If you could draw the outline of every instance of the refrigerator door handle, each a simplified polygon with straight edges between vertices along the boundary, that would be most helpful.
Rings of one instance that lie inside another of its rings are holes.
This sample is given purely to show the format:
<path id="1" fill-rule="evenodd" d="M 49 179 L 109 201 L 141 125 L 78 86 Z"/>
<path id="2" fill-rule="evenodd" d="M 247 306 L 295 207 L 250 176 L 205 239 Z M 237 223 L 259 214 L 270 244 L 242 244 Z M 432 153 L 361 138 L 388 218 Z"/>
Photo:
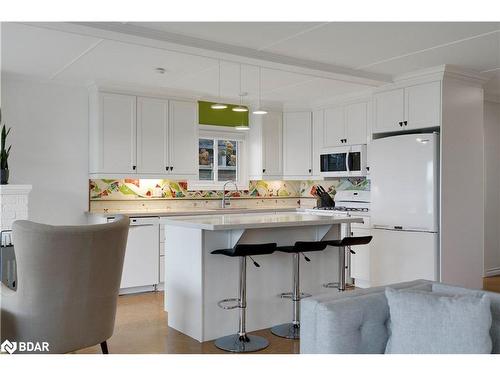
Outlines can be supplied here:
<path id="1" fill-rule="evenodd" d="M 347 173 L 350 173 L 349 164 L 350 151 L 347 151 L 346 154 L 345 165 Z"/>

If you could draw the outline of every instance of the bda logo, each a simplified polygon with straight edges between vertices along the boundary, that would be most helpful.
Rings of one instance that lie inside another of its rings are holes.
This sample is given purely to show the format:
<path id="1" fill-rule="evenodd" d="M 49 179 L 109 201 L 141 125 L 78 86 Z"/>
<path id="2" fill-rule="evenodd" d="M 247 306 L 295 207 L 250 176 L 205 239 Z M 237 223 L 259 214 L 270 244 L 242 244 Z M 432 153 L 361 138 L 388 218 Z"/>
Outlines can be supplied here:
<path id="1" fill-rule="evenodd" d="M 10 342 L 9 340 L 5 340 L 1 345 L 0 348 L 0 352 L 6 352 L 10 354 L 13 354 L 17 349 L 17 343 L 15 342 Z"/>

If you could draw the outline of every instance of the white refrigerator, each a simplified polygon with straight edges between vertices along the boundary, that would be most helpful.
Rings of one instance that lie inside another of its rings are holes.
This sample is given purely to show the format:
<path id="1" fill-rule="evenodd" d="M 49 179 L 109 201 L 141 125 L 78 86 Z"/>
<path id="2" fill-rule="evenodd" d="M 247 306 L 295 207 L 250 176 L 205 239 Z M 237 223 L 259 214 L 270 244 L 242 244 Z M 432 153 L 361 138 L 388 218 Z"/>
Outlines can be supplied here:
<path id="1" fill-rule="evenodd" d="M 371 286 L 376 286 L 418 279 L 439 280 L 439 135 L 434 133 L 398 135 L 375 140 L 371 143 L 369 152 L 371 187 L 371 219 L 373 239 L 370 248 L 370 262 Z"/>

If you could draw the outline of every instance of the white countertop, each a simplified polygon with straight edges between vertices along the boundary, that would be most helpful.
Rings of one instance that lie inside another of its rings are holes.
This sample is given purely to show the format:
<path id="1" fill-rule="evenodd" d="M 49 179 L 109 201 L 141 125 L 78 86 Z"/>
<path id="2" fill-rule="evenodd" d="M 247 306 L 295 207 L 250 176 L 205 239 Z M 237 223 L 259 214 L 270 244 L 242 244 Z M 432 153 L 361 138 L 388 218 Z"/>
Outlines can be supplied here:
<path id="1" fill-rule="evenodd" d="M 284 213 L 236 214 L 225 215 L 223 214 L 176 217 L 164 217 L 160 219 L 161 223 L 167 225 L 188 227 L 206 230 L 222 230 L 241 229 L 260 228 L 287 227 L 321 225 L 331 225 L 347 223 L 363 223 L 363 219 L 359 217 L 333 216 L 322 216 L 311 213 L 297 212 L 288 213 Z"/>
<path id="2" fill-rule="evenodd" d="M 293 212 L 301 209 L 290 207 L 291 208 L 283 207 L 278 208 L 224 208 L 226 209 L 218 208 L 200 208 L 178 209 L 160 209 L 156 210 L 152 209 L 148 210 L 141 209 L 135 210 L 120 210 L 105 212 L 87 212 L 88 215 L 95 215 L 107 217 L 110 217 L 118 215 L 126 215 L 132 217 L 142 217 L 157 216 L 161 217 L 168 216 L 183 216 L 206 215 L 244 214 L 255 213 Z"/>

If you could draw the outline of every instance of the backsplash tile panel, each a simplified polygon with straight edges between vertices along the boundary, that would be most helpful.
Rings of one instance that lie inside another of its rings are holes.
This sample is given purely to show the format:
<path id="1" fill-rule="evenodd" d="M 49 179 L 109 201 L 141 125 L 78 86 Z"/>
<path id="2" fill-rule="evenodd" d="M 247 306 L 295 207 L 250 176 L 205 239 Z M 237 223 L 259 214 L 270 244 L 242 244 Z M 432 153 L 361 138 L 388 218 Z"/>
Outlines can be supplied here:
<path id="1" fill-rule="evenodd" d="M 188 181 L 177 181 L 166 179 L 91 179 L 89 183 L 89 197 L 91 201 L 112 200 L 163 199 L 221 199 L 223 194 L 222 190 L 189 190 Z M 247 189 L 230 192 L 230 196 L 236 198 L 303 198 L 313 197 L 317 184 L 321 184 L 333 197 L 338 190 L 370 190 L 369 180 L 362 178 L 343 178 L 324 181 L 268 181 L 258 180 L 250 181 Z"/>

